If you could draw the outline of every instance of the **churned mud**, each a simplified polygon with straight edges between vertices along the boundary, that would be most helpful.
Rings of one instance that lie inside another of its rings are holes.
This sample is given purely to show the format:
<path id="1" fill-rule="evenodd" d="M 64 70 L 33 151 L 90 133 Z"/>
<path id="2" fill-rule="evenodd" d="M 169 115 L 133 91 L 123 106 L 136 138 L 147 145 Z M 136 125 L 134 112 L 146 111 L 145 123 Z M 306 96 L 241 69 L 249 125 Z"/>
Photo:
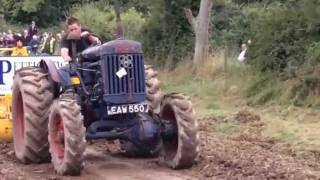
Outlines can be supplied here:
<path id="1" fill-rule="evenodd" d="M 62 179 L 99 180 L 168 180 L 219 179 L 295 179 L 299 180 L 304 179 L 320 179 L 319 164 L 305 160 L 297 160 L 292 157 L 284 155 L 278 151 L 286 146 L 286 144 L 278 142 L 274 140 L 260 137 L 258 133 L 252 132 L 245 132 L 237 136 L 231 137 L 217 137 L 210 133 L 206 132 L 209 126 L 214 126 L 215 122 L 219 121 L 219 117 L 212 116 L 199 121 L 202 143 L 201 148 L 201 154 L 193 168 L 185 170 L 172 170 L 157 163 L 157 159 L 128 158 L 122 155 L 117 142 L 106 142 L 101 140 L 89 143 L 85 155 L 85 166 L 80 177 L 58 176 L 50 163 L 25 165 L 18 162 L 15 157 L 12 143 L 0 143 L 0 179 L 34 180 L 41 179 L 58 180 Z M 240 123 L 251 124 L 254 126 L 261 126 L 260 117 L 244 110 L 234 115 L 234 120 Z"/>

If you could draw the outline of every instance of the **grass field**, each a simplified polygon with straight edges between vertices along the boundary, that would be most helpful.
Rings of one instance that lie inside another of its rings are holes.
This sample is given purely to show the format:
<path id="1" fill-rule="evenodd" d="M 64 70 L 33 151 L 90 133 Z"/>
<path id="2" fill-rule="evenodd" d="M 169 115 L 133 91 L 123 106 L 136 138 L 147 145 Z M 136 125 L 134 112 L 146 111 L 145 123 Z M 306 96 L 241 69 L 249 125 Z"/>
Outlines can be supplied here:
<path id="1" fill-rule="evenodd" d="M 312 158 L 320 161 L 320 109 L 317 105 L 309 107 L 305 106 L 298 107 L 293 104 L 287 93 L 288 84 L 284 83 L 279 80 L 261 76 L 257 73 L 251 71 L 249 67 L 243 64 L 239 64 L 234 58 L 227 59 L 227 69 L 224 56 L 220 55 L 212 58 L 194 72 L 190 63 L 181 64 L 173 71 L 159 70 L 159 77 L 162 83 L 162 89 L 166 92 L 181 92 L 190 96 L 197 114 L 199 121 L 210 121 L 211 116 L 218 117 L 222 120 L 209 124 L 208 130 L 216 136 L 233 136 L 247 131 L 254 128 L 245 123 L 240 123 L 233 118 L 240 112 L 245 111 L 258 115 L 263 126 L 259 127 L 260 136 L 270 138 L 290 144 L 291 148 L 290 155 L 303 158 Z M 319 102 L 319 96 L 307 97 L 314 102 Z"/>

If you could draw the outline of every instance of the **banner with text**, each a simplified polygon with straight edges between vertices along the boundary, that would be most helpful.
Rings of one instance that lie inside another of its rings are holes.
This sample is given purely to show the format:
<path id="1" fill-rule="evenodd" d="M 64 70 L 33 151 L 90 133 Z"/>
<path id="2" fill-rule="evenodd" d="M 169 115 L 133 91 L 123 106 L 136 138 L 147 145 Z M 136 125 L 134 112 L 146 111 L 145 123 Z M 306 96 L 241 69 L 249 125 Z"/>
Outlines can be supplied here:
<path id="1" fill-rule="evenodd" d="M 64 64 L 63 60 L 61 56 L 35 56 L 33 57 L 0 57 L 0 95 L 9 94 L 11 94 L 11 87 L 13 83 L 13 77 L 15 72 L 19 69 L 23 67 L 33 66 L 37 66 L 41 59 L 49 59 L 55 62 L 56 66 L 59 67 L 63 66 Z"/>

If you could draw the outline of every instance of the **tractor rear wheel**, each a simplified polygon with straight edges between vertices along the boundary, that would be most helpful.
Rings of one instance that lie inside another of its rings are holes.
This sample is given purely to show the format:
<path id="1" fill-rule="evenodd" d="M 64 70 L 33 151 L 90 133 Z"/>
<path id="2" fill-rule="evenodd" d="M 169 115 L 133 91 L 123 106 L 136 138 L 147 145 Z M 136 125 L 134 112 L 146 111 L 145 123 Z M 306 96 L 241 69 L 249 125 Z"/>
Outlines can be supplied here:
<path id="1" fill-rule="evenodd" d="M 151 110 L 155 113 L 159 113 L 160 111 L 160 105 L 163 95 L 160 88 L 160 82 L 158 79 L 158 72 L 154 70 L 151 66 L 147 65 L 145 65 L 145 71 L 146 89 L 147 103 L 148 103 L 150 110 Z"/>
<path id="2" fill-rule="evenodd" d="M 50 160 L 48 140 L 48 118 L 50 109 L 53 99 L 52 86 L 48 78 L 48 74 L 42 71 L 42 69 L 33 67 L 24 68 L 15 73 L 13 84 L 13 97 L 12 101 L 13 123 L 13 136 L 14 148 L 17 159 L 24 163 L 37 163 Z"/>
<path id="3" fill-rule="evenodd" d="M 67 96 L 61 95 L 59 99 L 55 100 L 52 106 L 50 115 L 49 120 L 49 140 L 51 157 L 54 168 L 58 174 L 63 175 L 80 175 L 81 171 L 83 167 L 83 162 L 84 158 L 83 156 L 86 146 L 85 133 L 85 129 L 83 123 L 83 117 L 80 111 L 80 106 L 77 104 L 75 96 Z"/>
<path id="4" fill-rule="evenodd" d="M 181 94 L 175 93 L 165 95 L 161 105 L 160 118 L 163 123 L 170 123 L 173 128 L 175 132 L 173 136 L 169 138 L 167 137 L 163 137 L 162 140 L 163 145 L 162 150 L 160 157 L 160 162 L 165 164 L 174 169 L 178 169 L 189 168 L 193 165 L 195 161 L 198 156 L 200 147 L 198 129 L 198 124 L 194 114 L 191 101 L 185 96 Z"/>

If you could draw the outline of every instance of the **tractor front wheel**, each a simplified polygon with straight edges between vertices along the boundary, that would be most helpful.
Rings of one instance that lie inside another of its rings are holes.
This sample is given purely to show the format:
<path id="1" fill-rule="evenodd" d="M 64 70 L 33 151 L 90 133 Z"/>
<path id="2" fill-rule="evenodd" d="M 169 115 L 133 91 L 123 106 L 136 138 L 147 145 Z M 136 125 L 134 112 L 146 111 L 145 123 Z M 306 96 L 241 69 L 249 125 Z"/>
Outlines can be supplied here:
<path id="1" fill-rule="evenodd" d="M 81 171 L 83 167 L 83 154 L 85 150 L 86 145 L 85 134 L 85 129 L 83 123 L 83 117 L 80 111 L 80 106 L 76 102 L 76 97 L 72 98 L 71 96 L 65 96 L 61 95 L 59 99 L 55 100 L 51 110 L 51 113 L 49 119 L 49 138 L 50 150 L 52 161 L 54 168 L 58 174 L 63 175 L 80 175 Z"/>
<path id="2" fill-rule="evenodd" d="M 170 124 L 170 131 L 173 131 L 169 137 L 163 137 L 162 140 L 163 145 L 162 150 L 160 157 L 160 163 L 165 164 L 174 169 L 178 169 L 189 168 L 193 165 L 199 153 L 199 149 L 200 141 L 199 143 L 198 124 L 194 114 L 191 101 L 185 96 L 181 94 L 175 93 L 165 95 L 163 100 L 161 104 L 160 117 L 162 124 Z"/>

